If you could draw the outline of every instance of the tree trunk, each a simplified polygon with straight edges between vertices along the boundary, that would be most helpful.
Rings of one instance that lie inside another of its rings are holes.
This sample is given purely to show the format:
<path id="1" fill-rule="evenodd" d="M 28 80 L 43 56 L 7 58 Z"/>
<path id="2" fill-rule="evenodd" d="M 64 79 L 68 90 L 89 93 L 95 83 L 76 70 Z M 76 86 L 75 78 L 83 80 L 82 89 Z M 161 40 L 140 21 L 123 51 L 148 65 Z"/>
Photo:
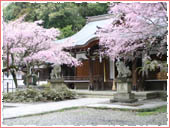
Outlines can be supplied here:
<path id="1" fill-rule="evenodd" d="M 10 69 L 11 74 L 13 78 L 16 88 L 18 88 L 18 84 L 16 76 L 16 72 L 14 71 L 17 69 L 13 68 L 15 69 Z M 15 55 L 11 54 L 12 66 L 14 66 L 14 56 Z"/>
<path id="2" fill-rule="evenodd" d="M 12 75 L 16 88 L 18 88 L 18 84 L 15 71 L 13 70 L 12 69 L 11 74 Z"/>
<path id="3" fill-rule="evenodd" d="M 29 87 L 29 69 L 30 71 L 29 65 L 27 65 L 26 78 L 26 86 Z"/>

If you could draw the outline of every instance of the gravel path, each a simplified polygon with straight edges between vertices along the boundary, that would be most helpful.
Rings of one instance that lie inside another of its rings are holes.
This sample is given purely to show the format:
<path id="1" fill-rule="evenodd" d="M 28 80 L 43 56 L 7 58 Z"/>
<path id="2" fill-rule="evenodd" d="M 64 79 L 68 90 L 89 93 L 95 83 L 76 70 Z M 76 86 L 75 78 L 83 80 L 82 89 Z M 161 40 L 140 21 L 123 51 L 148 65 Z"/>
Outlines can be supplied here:
<path id="1" fill-rule="evenodd" d="M 131 126 L 142 125 L 167 125 L 167 113 L 161 113 L 156 115 L 144 116 L 138 116 L 136 112 L 108 110 L 95 109 L 89 108 L 77 108 L 79 109 L 66 110 L 64 111 L 51 113 L 42 115 L 26 117 L 11 119 L 7 119 L 3 121 L 3 124 L 6 125 L 10 126 L 13 125 L 32 125 L 43 126 L 62 125 L 72 125 L 76 126 L 85 125 L 95 125 L 93 126 L 100 125 L 127 125 Z"/>

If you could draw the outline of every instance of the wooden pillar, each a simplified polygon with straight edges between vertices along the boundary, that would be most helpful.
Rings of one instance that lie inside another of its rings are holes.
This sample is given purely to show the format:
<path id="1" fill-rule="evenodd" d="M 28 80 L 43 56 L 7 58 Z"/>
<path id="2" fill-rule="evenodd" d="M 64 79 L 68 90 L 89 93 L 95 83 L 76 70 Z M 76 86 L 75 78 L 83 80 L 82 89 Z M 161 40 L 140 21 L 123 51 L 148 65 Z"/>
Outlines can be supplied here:
<path id="1" fill-rule="evenodd" d="M 136 70 L 137 66 L 137 60 L 135 58 L 132 63 L 132 86 L 134 87 L 131 87 L 135 90 L 137 90 L 137 74 Z"/>
<path id="2" fill-rule="evenodd" d="M 103 66 L 104 70 L 104 82 L 106 82 L 106 60 L 104 58 L 104 68 Z"/>
<path id="3" fill-rule="evenodd" d="M 116 80 L 115 71 L 115 61 L 113 61 L 113 68 L 112 66 L 113 70 L 113 83 L 112 90 L 116 90 L 116 85 L 115 78 Z"/>
<path id="4" fill-rule="evenodd" d="M 93 90 L 94 89 L 93 82 L 93 64 L 92 59 L 89 55 L 89 60 L 88 58 L 89 64 L 89 75 L 90 81 L 89 86 L 89 90 Z"/>
<path id="5" fill-rule="evenodd" d="M 73 70 L 73 76 L 77 76 L 77 69 L 74 65 Z M 73 53 L 73 57 L 77 58 L 76 57 L 76 50 L 74 50 Z"/>
<path id="6" fill-rule="evenodd" d="M 103 64 L 103 74 L 102 78 L 103 76 L 101 86 L 101 90 L 104 90 L 106 88 L 104 87 L 106 80 L 106 61 L 104 57 Z"/>

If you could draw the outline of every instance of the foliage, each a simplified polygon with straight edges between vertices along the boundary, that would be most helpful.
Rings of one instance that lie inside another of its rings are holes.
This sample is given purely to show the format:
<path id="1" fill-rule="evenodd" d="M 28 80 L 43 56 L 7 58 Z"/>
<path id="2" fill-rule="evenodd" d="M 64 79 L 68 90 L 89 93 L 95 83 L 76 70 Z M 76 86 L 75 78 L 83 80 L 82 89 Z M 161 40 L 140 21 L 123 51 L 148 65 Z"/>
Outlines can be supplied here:
<path id="1" fill-rule="evenodd" d="M 48 28 L 55 27 L 53 28 L 58 28 L 62 31 L 65 27 L 72 25 L 71 30 L 73 31 L 72 32 L 68 29 L 67 28 L 68 32 L 64 33 L 63 34 L 62 38 L 67 37 L 69 32 L 71 32 L 70 34 L 69 35 L 73 34 L 80 30 L 85 24 L 85 18 L 88 16 L 92 16 L 99 15 L 107 13 L 108 4 L 104 3 L 73 3 L 69 2 L 59 3 L 50 3 L 52 2 L 44 3 L 38 3 L 20 2 L 14 2 L 6 7 L 3 11 L 4 13 L 4 17 L 5 21 L 9 21 L 14 20 L 18 18 L 24 14 L 28 14 L 27 15 L 25 18 L 26 21 L 31 21 L 31 22 L 39 20 L 43 20 L 43 27 Z"/>
<path id="2" fill-rule="evenodd" d="M 75 97 L 75 93 L 74 93 L 67 88 L 66 86 L 61 86 L 63 87 L 51 88 L 46 88 L 42 91 L 42 95 L 48 99 L 46 100 L 59 101 L 57 100 L 71 99 Z"/>
<path id="3" fill-rule="evenodd" d="M 136 3 L 114 3 L 110 5 L 110 9 L 109 13 L 114 14 L 115 18 L 110 21 L 111 23 L 106 26 L 106 27 L 99 29 L 97 33 L 100 38 L 100 40 L 99 44 L 104 47 L 105 47 L 105 51 L 104 54 L 108 55 L 112 60 L 123 57 L 125 59 L 129 56 L 133 56 L 139 48 L 143 48 L 146 55 L 149 49 L 147 48 L 149 48 L 156 44 L 160 44 L 160 48 L 165 46 L 166 48 L 167 40 L 167 29 L 168 25 L 167 18 L 168 20 L 167 13 L 167 3 L 161 3 L 163 2 L 155 3 L 140 3 L 134 2 Z M 165 49 L 161 51 L 165 51 L 163 52 L 166 53 Z M 138 54 L 134 55 L 137 56 L 138 56 Z"/>
<path id="4" fill-rule="evenodd" d="M 149 56 L 145 56 L 143 59 L 143 64 L 141 68 L 140 66 L 137 70 L 139 69 L 139 73 L 143 72 L 142 73 L 143 77 L 146 73 L 146 76 L 148 76 L 149 71 L 155 71 L 156 69 L 160 69 L 161 72 L 167 72 L 168 70 L 168 66 L 167 62 L 164 62 L 156 60 L 152 60 Z"/>
<path id="5" fill-rule="evenodd" d="M 17 90 L 16 92 L 12 92 L 4 94 L 3 96 L 3 100 L 6 102 L 30 102 L 41 101 L 45 100 L 45 99 L 40 92 L 41 91 L 38 91 L 37 89 L 29 88 L 25 89 L 27 90 Z"/>
<path id="6" fill-rule="evenodd" d="M 160 97 L 163 101 L 167 101 L 168 98 L 167 91 L 163 92 L 161 92 L 159 93 Z"/>
<path id="7" fill-rule="evenodd" d="M 48 88 L 52 87 L 51 86 L 51 83 L 49 82 L 45 84 L 41 84 L 41 87 Z"/>
<path id="8" fill-rule="evenodd" d="M 90 16 L 95 16 L 103 14 L 106 14 L 108 10 L 108 4 L 106 3 L 89 3 L 83 2 L 85 3 L 82 3 L 78 5 L 79 7 L 79 11 L 80 13 L 84 18 Z"/>
<path id="9" fill-rule="evenodd" d="M 45 88 L 44 90 L 33 88 L 30 87 L 25 90 L 17 90 L 16 92 L 12 92 L 4 94 L 3 97 L 4 102 L 32 102 L 49 101 L 58 101 L 67 99 L 71 99 L 75 98 L 76 94 L 77 93 L 70 91 L 67 87 L 61 86 L 63 87 L 53 88 Z"/>
<path id="10" fill-rule="evenodd" d="M 62 38 L 61 39 L 65 37 L 68 37 L 74 34 L 75 33 L 72 29 L 72 25 L 67 25 L 67 26 L 61 29 L 61 36 L 58 38 Z"/>
<path id="11" fill-rule="evenodd" d="M 163 106 L 155 109 L 152 109 L 148 111 L 144 110 L 146 111 L 138 112 L 137 115 L 142 116 L 147 116 L 156 114 L 163 113 L 167 112 L 167 106 Z"/>

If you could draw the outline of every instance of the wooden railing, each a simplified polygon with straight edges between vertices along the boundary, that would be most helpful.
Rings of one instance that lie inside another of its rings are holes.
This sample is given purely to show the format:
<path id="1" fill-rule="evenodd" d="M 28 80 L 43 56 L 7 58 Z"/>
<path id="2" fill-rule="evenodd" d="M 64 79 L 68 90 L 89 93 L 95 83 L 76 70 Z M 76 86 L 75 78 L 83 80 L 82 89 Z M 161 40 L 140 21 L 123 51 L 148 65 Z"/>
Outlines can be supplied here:
<path id="1" fill-rule="evenodd" d="M 63 76 L 62 79 L 63 77 L 64 81 L 70 81 L 68 82 L 75 81 L 83 81 L 90 82 L 90 77 L 88 76 Z M 99 75 L 95 75 L 94 77 L 93 75 L 93 82 L 98 81 L 102 81 L 103 79 L 103 77 Z"/>
<path id="2" fill-rule="evenodd" d="M 64 80 L 89 80 L 89 79 L 88 75 L 87 77 L 75 76 L 63 76 Z"/>
<path id="3" fill-rule="evenodd" d="M 90 80 L 90 77 L 88 76 L 65 76 L 61 77 L 65 79 L 63 80 Z M 93 80 L 96 80 L 104 78 L 100 75 L 95 75 L 94 77 L 93 75 Z"/>
<path id="4" fill-rule="evenodd" d="M 64 82 L 68 84 L 71 83 L 88 83 L 88 85 L 91 81 L 89 76 L 84 76 L 86 77 L 82 76 L 63 76 Z M 98 90 L 102 89 L 103 91 L 104 87 L 104 83 L 103 76 L 101 75 L 96 75 L 94 76 L 93 77 L 92 81 L 92 85 L 91 89 L 94 90 Z M 90 89 L 90 86 L 86 87 L 89 89 Z"/>

